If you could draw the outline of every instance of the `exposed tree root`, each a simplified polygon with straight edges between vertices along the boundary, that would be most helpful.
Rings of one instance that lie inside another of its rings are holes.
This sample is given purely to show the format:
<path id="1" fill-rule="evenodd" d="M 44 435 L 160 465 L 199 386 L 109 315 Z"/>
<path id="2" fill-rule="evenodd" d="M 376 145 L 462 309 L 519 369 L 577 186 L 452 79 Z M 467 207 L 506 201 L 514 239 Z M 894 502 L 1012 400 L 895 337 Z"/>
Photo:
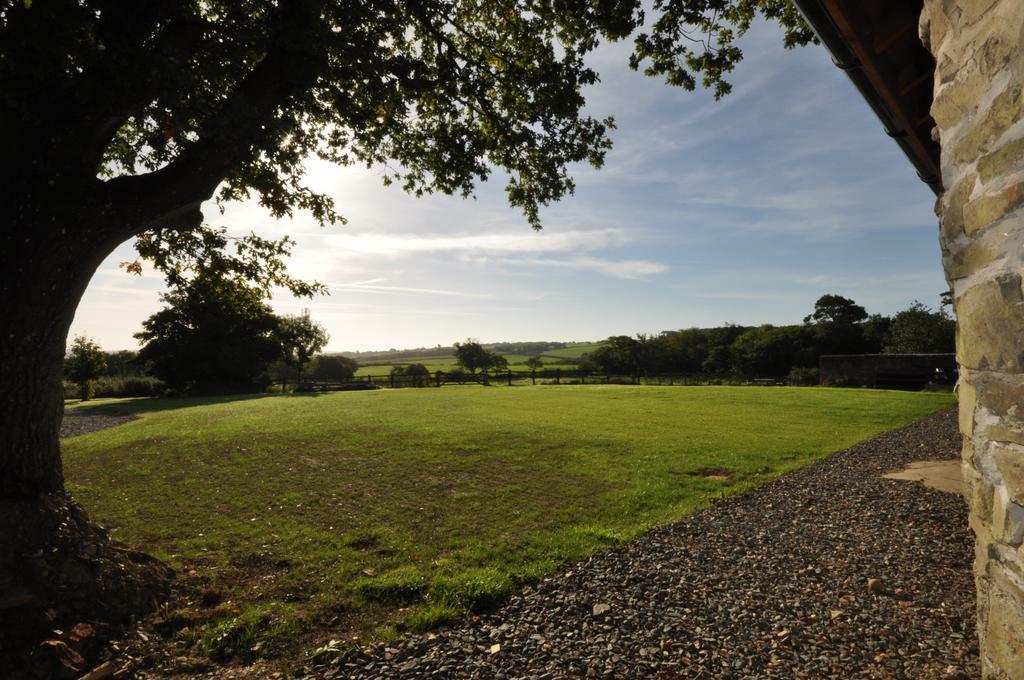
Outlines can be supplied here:
<path id="1" fill-rule="evenodd" d="M 110 539 L 105 530 L 90 522 L 84 510 L 66 493 L 44 495 L 34 500 L 0 500 L 0 666 L 13 677 L 73 677 L 93 664 L 103 642 L 136 617 L 154 610 L 169 597 L 173 571 L 156 559 Z"/>

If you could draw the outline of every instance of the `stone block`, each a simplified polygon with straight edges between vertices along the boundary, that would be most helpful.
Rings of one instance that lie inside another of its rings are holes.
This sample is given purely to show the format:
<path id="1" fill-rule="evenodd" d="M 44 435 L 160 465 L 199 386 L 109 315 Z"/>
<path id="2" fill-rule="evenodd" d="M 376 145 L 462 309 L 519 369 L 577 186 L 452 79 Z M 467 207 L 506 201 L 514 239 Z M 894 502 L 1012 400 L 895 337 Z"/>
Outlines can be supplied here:
<path id="1" fill-rule="evenodd" d="M 1019 83 L 1014 83 L 1008 87 L 994 99 L 990 107 L 982 113 L 969 131 L 956 141 L 952 156 L 954 162 L 958 164 L 970 164 L 982 154 L 989 151 L 992 144 L 1008 130 L 1020 117 L 1020 113 L 1024 106 L 1024 87 Z M 938 96 L 932 106 L 933 114 L 937 107 L 941 109 L 940 114 L 946 116 L 950 126 L 959 122 L 963 115 L 955 100 L 942 106 Z M 936 117 L 936 122 L 943 128 L 943 123 Z M 987 82 L 989 77 L 982 76 Z"/>
<path id="2" fill-rule="evenodd" d="M 1003 480 L 1009 500 L 1019 505 L 1024 505 L 1024 445 L 996 442 L 991 445 L 992 456 L 995 464 Z"/>
<path id="3" fill-rule="evenodd" d="M 996 673 L 1000 673 L 1009 678 L 1024 678 L 1024 637 L 1020 634 L 1024 629 L 1024 611 L 1018 602 L 996 590 L 991 593 L 988 611 L 987 624 L 985 630 L 985 649 L 983 653 L 988 663 Z"/>
<path id="4" fill-rule="evenodd" d="M 1007 490 L 1010 500 L 1019 505 L 1024 505 L 1024 445 L 1004 442 L 993 442 L 992 447 L 992 459 L 1002 479 L 1002 483 L 1006 484 Z"/>
<path id="5" fill-rule="evenodd" d="M 990 78 L 982 72 L 976 60 L 972 59 L 964 63 L 958 61 L 954 78 L 940 87 L 935 94 L 930 112 L 940 128 L 949 128 L 976 111 L 985 94 L 991 87 Z"/>
<path id="6" fill-rule="evenodd" d="M 942 213 L 940 217 L 941 237 L 944 247 L 952 242 L 964 233 L 964 206 L 968 203 L 978 178 L 976 174 L 972 173 L 962 178 L 948 191 L 944 195 L 942 199 L 943 205 Z"/>
<path id="7" fill-rule="evenodd" d="M 1010 186 L 997 193 L 982 196 L 972 201 L 965 206 L 963 211 L 964 231 L 969 236 L 999 220 L 1009 212 L 1021 206 L 1024 201 L 1024 181 Z"/>
<path id="8" fill-rule="evenodd" d="M 960 18 L 961 25 L 968 26 L 973 24 L 984 18 L 994 7 L 1001 0 L 958 0 L 956 4 L 961 13 Z"/>
<path id="9" fill-rule="evenodd" d="M 1024 137 L 1009 142 L 995 150 L 983 156 L 978 160 L 977 169 L 982 182 L 987 183 L 999 174 L 1024 171 Z"/>
<path id="10" fill-rule="evenodd" d="M 980 533 L 975 525 L 977 523 L 983 525 L 987 528 L 992 518 L 993 505 L 995 488 L 985 480 L 972 468 L 965 477 L 965 486 L 968 488 L 971 524 L 981 539 Z"/>
<path id="11" fill-rule="evenodd" d="M 1020 343 L 1024 335 L 1024 293 L 1021 288 L 1021 275 L 1016 273 L 1004 272 L 971 287 L 957 297 L 955 302 L 958 321 L 957 346 L 957 356 L 960 364 L 970 369 L 991 370 L 1019 373 L 1024 371 L 1024 344 Z"/>
<path id="12" fill-rule="evenodd" d="M 977 240 L 949 250 L 944 260 L 944 268 L 948 278 L 954 280 L 966 277 L 985 266 L 1005 256 L 1003 253 L 981 240 Z"/>
<path id="13" fill-rule="evenodd" d="M 1011 423 L 1019 423 L 1024 424 L 1024 413 L 1018 414 L 1019 407 L 1024 407 L 1024 376 L 987 376 L 976 382 L 976 398 L 980 399 L 986 410 L 999 417 Z"/>
<path id="14" fill-rule="evenodd" d="M 962 376 L 957 388 L 958 396 L 959 427 L 962 434 L 969 436 L 973 433 L 975 409 L 977 404 L 977 391 L 975 387 L 967 376 Z M 965 453 L 967 443 L 965 441 Z"/>
<path id="15" fill-rule="evenodd" d="M 993 495 L 992 518 L 992 532 L 998 541 L 1006 545 L 1015 547 L 1020 546 L 1024 539 L 1024 507 L 1015 503 L 1010 499 L 1006 487 L 995 488 Z"/>
<path id="16" fill-rule="evenodd" d="M 989 562 L 988 567 L 990 581 L 994 589 L 1012 597 L 1019 602 L 1024 603 L 1024 592 L 1019 563 L 1016 558 L 1016 551 L 1005 547 L 999 547 L 1000 556 Z"/>
<path id="17" fill-rule="evenodd" d="M 986 433 L 989 440 L 995 442 L 1012 443 L 1020 445 L 1024 445 L 1024 429 L 1005 425 L 988 426 Z"/>
<path id="18" fill-rule="evenodd" d="M 940 6 L 926 1 L 923 7 L 922 12 L 919 18 L 918 35 L 925 48 L 934 54 L 938 53 L 949 30 L 950 22 Z"/>

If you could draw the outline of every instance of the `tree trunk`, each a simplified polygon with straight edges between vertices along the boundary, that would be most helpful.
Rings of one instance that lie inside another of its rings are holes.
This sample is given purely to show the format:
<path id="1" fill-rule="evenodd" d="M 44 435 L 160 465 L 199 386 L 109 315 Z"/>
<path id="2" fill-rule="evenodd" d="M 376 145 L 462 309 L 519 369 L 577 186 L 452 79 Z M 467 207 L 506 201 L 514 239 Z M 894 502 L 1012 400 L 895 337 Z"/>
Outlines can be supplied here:
<path id="1" fill-rule="evenodd" d="M 113 242 L 89 243 L 82 239 L 74 239 L 67 233 L 82 227 L 26 229 L 23 224 L 7 224 L 0 242 L 0 307 L 3 311 L 3 329 L 0 333 L 0 435 L 0 499 L 30 498 L 64 489 L 59 443 L 59 431 L 63 414 L 62 373 L 67 336 L 78 304 L 92 275 L 103 259 L 117 244 Z"/>
<path id="2" fill-rule="evenodd" d="M 88 229 L 81 220 L 35 219 L 28 225 L 15 218 L 0 225 L 0 410 L 0 600 L 0 668 L 18 678 L 30 663 L 30 653 L 57 628 L 65 629 L 85 619 L 118 625 L 153 609 L 169 597 L 172 572 L 158 561 L 110 540 L 105 531 L 89 521 L 87 515 L 64 490 L 59 438 L 63 410 L 62 377 L 66 338 L 78 304 L 93 272 L 118 243 L 117 232 Z M 79 206 L 82 214 L 90 214 L 72 195 L 53 204 Z M 81 673 L 87 666 L 63 669 Z M 98 658 L 87 658 L 83 663 L 98 663 Z"/>

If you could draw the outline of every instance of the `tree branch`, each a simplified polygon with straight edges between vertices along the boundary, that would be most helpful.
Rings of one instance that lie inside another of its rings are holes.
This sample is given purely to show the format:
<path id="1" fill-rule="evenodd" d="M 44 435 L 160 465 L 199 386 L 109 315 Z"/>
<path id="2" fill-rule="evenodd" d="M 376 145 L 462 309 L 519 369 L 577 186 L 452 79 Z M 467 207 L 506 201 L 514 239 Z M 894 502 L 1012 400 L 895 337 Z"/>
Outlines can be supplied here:
<path id="1" fill-rule="evenodd" d="M 219 184 L 241 165 L 259 153 L 259 143 L 278 138 L 288 131 L 279 126 L 273 131 L 268 130 L 280 108 L 290 97 L 308 91 L 317 81 L 323 56 L 304 48 L 320 20 L 320 2 L 316 0 L 298 0 L 286 4 L 277 23 L 278 28 L 265 56 L 239 85 L 217 113 L 205 124 L 199 140 L 185 149 L 179 157 L 164 168 L 141 175 L 123 176 L 102 182 L 109 203 L 130 237 L 155 225 L 188 228 L 192 223 L 198 205 L 211 197 Z M 292 119 L 287 123 L 296 127 L 299 121 Z M 187 224 L 177 224 L 175 220 L 186 220 Z"/>

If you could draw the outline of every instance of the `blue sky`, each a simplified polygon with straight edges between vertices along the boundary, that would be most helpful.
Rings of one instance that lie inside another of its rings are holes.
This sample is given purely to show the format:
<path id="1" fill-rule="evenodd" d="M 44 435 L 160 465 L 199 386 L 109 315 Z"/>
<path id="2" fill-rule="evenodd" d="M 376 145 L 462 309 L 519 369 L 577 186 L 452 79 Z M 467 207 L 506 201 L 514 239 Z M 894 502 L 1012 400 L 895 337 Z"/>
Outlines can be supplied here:
<path id="1" fill-rule="evenodd" d="M 310 163 L 310 184 L 333 195 L 349 224 L 320 229 L 308 215 L 276 222 L 254 203 L 230 204 L 222 216 L 212 204 L 204 210 L 209 223 L 226 225 L 235 233 L 290 234 L 297 242 L 290 265 L 294 274 L 327 283 L 331 295 L 309 301 L 275 296 L 274 309 L 291 314 L 306 308 L 330 333 L 329 351 L 446 345 L 469 336 L 484 340 L 583 340 L 696 326 L 799 322 L 824 292 L 850 296 L 871 312 L 894 313 L 917 299 L 935 307 L 944 288 L 932 194 L 842 73 L 833 66 L 823 47 L 783 50 L 779 28 L 757 23 L 741 43 L 746 57 L 733 75 L 734 93 L 717 103 L 707 92 L 686 93 L 627 69 L 628 45 L 605 46 L 592 58 L 603 82 L 587 93 L 591 113 L 615 116 L 618 126 L 605 168 L 576 167 L 577 194 L 543 211 L 544 232 L 533 233 L 520 213 L 506 205 L 500 175 L 483 184 L 473 200 L 436 196 L 417 199 L 382 185 L 377 171 Z M 80 305 L 71 333 L 91 336 L 107 349 L 134 348 L 141 321 L 159 308 L 160 277 L 148 270 L 140 279 L 118 270 L 118 262 L 134 258 L 127 243 L 102 264 Z"/>

